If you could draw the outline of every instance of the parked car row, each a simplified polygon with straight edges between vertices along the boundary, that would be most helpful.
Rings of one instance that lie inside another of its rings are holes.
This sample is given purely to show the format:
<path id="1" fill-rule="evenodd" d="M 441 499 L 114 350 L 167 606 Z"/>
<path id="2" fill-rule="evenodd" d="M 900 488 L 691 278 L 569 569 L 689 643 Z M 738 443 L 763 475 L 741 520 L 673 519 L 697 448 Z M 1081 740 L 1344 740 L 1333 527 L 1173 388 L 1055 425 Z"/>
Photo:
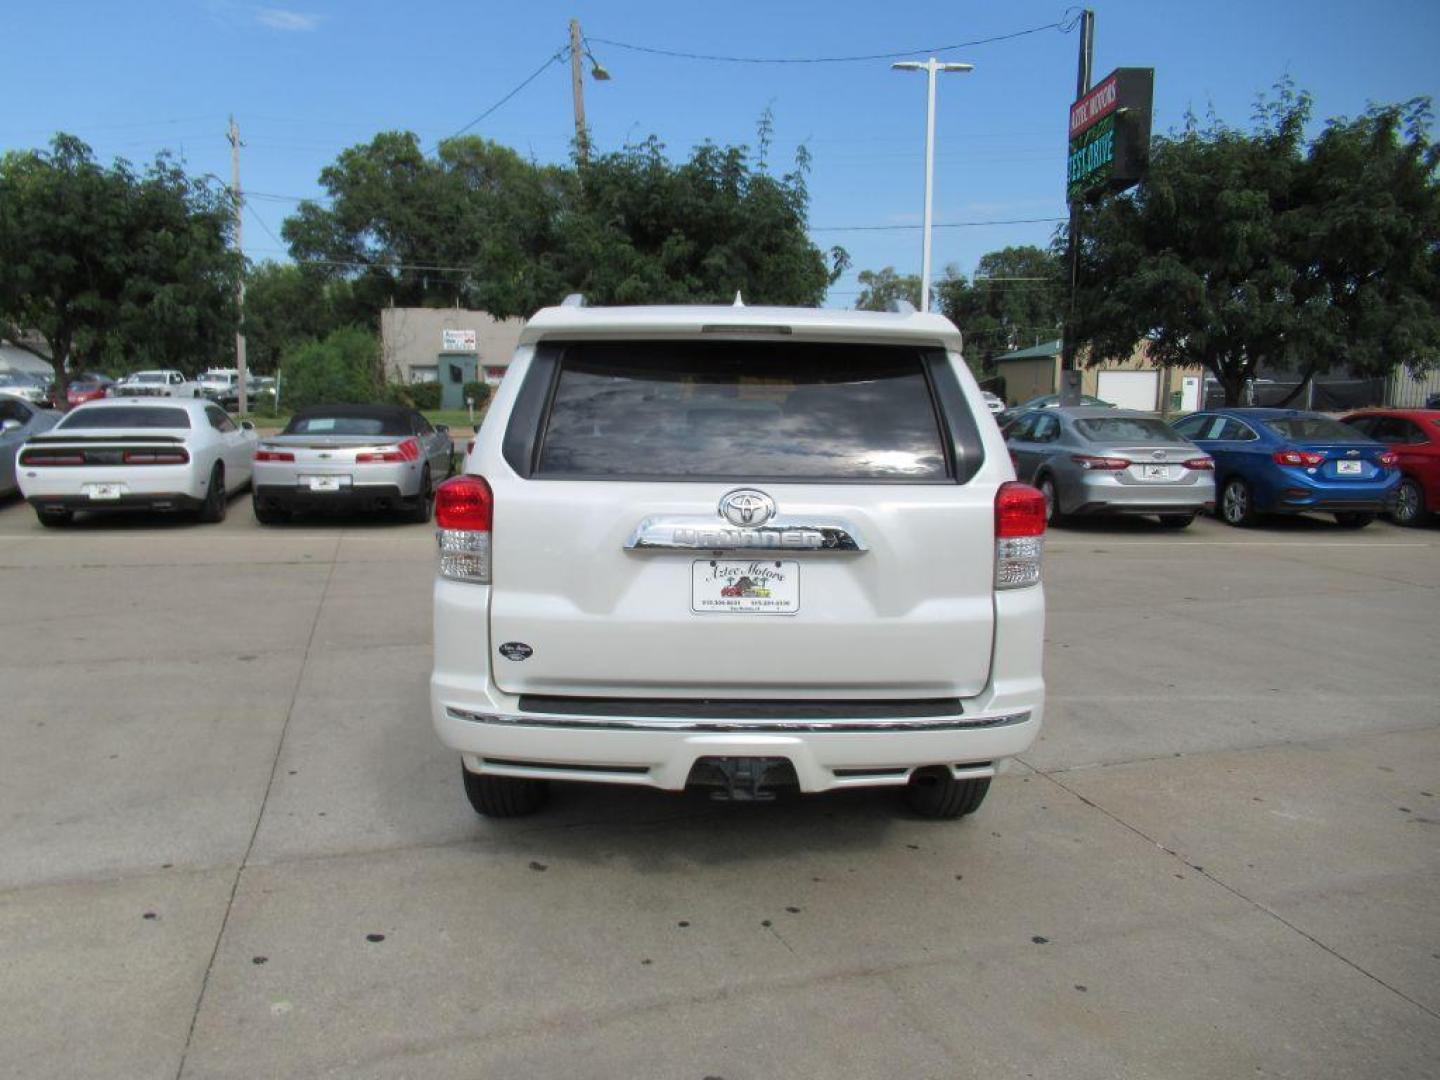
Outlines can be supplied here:
<path id="1" fill-rule="evenodd" d="M 1019 478 L 1035 485 L 1044 495 L 1050 522 L 1091 514 L 1154 514 L 1164 526 L 1183 528 L 1200 512 L 1213 509 L 1226 524 L 1246 527 L 1265 514 L 1330 513 L 1343 527 L 1363 528 L 1383 511 L 1405 526 L 1417 523 L 1440 507 L 1440 410 L 1370 410 L 1337 420 L 1320 413 L 1289 409 L 1240 408 L 1204 410 L 1170 424 L 1151 414 L 1091 405 L 1060 408 L 1048 403 L 1015 416 L 1003 429 Z"/>
<path id="2" fill-rule="evenodd" d="M 65 402 L 68 408 L 107 397 L 131 397 L 206 398 L 230 409 L 238 408 L 240 379 L 237 369 L 209 369 L 193 381 L 178 370 L 157 369 L 132 372 L 118 380 L 102 373 L 88 371 L 73 374 L 68 381 Z M 25 372 L 0 372 L 0 396 L 15 397 L 46 408 L 54 408 L 58 403 L 54 390 L 54 376 Z M 273 401 L 276 390 L 275 378 L 249 375 L 246 381 L 249 397 L 253 402 L 262 403 L 268 397 Z"/>
<path id="3" fill-rule="evenodd" d="M 0 399 L 0 494 L 19 488 L 45 527 L 68 525 L 76 512 L 127 510 L 188 511 L 207 523 L 224 519 L 230 496 L 250 486 L 254 515 L 263 525 L 285 520 L 297 512 L 338 506 L 396 511 L 412 522 L 431 519 L 435 486 L 452 473 L 453 448 L 447 427 L 433 426 L 420 412 L 395 406 L 329 405 L 299 411 L 279 435 L 260 440 L 250 420 L 236 421 L 214 402 L 190 397 L 155 401 L 124 397 L 87 401 L 63 415 L 35 408 L 17 399 Z"/>

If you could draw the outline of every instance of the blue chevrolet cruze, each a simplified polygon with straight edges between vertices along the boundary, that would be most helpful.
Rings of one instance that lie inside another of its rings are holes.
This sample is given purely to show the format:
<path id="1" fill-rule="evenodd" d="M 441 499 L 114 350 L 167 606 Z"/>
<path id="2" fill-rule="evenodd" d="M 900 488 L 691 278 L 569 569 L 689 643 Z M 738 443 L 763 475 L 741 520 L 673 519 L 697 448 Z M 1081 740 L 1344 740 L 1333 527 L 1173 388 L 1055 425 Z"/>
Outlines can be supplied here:
<path id="1" fill-rule="evenodd" d="M 1232 526 L 1251 525 L 1261 513 L 1331 512 L 1341 526 L 1359 528 L 1369 524 L 1392 501 L 1401 479 L 1395 455 L 1384 446 L 1336 420 L 1316 412 L 1268 408 L 1226 408 L 1194 413 L 1173 424 L 1174 429 L 1214 458 L 1218 516 Z"/>

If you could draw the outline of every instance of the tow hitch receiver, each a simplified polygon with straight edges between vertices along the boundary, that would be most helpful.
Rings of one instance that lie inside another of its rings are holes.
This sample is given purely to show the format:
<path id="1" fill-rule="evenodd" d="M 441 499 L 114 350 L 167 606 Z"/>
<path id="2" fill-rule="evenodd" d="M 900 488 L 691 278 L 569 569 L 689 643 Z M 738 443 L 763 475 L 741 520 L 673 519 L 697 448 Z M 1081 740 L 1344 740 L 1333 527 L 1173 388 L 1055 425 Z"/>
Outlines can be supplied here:
<path id="1" fill-rule="evenodd" d="M 772 801 L 775 797 L 775 787 L 799 785 L 792 763 L 787 758 L 771 757 L 705 757 L 696 761 L 688 780 L 689 785 L 709 787 L 711 798 L 718 801 L 753 802 Z"/>

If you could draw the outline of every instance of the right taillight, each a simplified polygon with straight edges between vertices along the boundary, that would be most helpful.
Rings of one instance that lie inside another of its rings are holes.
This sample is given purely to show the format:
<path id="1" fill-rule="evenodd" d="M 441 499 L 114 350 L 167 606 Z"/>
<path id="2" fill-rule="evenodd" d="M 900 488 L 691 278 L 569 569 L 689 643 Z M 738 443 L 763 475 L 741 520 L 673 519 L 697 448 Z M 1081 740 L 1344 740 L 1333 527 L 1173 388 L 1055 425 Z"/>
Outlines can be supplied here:
<path id="1" fill-rule="evenodd" d="M 1208 457 L 1198 457 L 1184 461 L 1183 466 L 1187 469 L 1201 471 L 1214 471 L 1214 462 L 1212 458 Z"/>
<path id="2" fill-rule="evenodd" d="M 1043 551 L 1043 536 L 1046 525 L 1046 506 L 1044 496 L 1033 486 L 1010 480 L 1000 485 L 995 498 L 995 559 L 994 588 L 1011 589 L 1034 585 L 1040 582 Z"/>
<path id="3" fill-rule="evenodd" d="M 489 584 L 491 577 L 491 532 L 493 516 L 493 494 L 487 482 L 480 476 L 462 475 L 447 480 L 435 490 L 435 515 L 439 553 L 439 575 L 446 579 L 472 583 Z"/>

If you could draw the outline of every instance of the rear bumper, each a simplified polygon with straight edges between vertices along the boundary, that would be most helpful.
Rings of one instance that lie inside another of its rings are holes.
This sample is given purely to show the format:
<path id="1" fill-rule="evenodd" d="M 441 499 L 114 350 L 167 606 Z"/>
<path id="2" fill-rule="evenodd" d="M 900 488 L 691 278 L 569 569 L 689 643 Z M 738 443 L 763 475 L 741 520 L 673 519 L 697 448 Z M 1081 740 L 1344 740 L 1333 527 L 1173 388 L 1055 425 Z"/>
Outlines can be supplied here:
<path id="1" fill-rule="evenodd" d="M 961 700 L 957 714 L 946 716 L 866 716 L 862 719 L 819 718 L 797 718 L 792 705 L 783 718 L 706 719 L 701 708 L 689 717 L 563 713 L 526 711 L 519 697 L 497 689 L 488 671 L 488 588 L 438 580 L 435 591 L 435 663 L 431 683 L 432 722 L 443 744 L 461 753 L 467 770 L 530 778 L 618 783 L 672 790 L 683 789 L 697 761 L 711 757 L 784 758 L 792 763 L 802 792 L 905 784 L 913 769 L 943 764 L 958 777 L 994 775 L 1008 759 L 1027 750 L 1037 736 L 1043 719 L 1043 593 L 1039 587 L 996 594 L 997 619 L 990 682 L 981 694 Z M 724 687 L 708 687 L 709 693 L 737 697 Z"/>
<path id="2" fill-rule="evenodd" d="M 257 484 L 254 489 L 255 499 L 285 509 L 312 509 L 328 507 L 344 507 L 348 508 L 397 506 L 407 498 L 396 484 L 354 485 L 332 492 L 314 492 L 301 487 L 267 484 Z"/>
<path id="3" fill-rule="evenodd" d="M 1310 476 L 1308 470 L 1290 467 L 1277 467 L 1269 479 L 1269 504 L 1260 506 L 1265 512 L 1381 512 L 1389 508 L 1399 487 L 1401 476 L 1397 470 L 1389 470 L 1383 480 L 1377 478 L 1344 482 L 1317 479 Z"/>
<path id="4" fill-rule="evenodd" d="M 137 511 L 189 511 L 198 510 L 205 500 L 182 493 L 167 493 L 155 492 L 126 494 L 114 499 L 93 500 L 87 496 L 64 495 L 32 496 L 27 501 L 34 507 L 42 509 L 96 512 Z"/>
<path id="5" fill-rule="evenodd" d="M 1084 474 L 1078 487 L 1078 505 L 1065 512 L 1077 514 L 1122 514 L 1143 515 L 1193 513 L 1213 507 L 1215 500 L 1214 478 L 1208 474 L 1192 473 L 1186 482 L 1123 483 L 1113 473 L 1093 472 Z"/>
<path id="6" fill-rule="evenodd" d="M 198 507 L 205 499 L 209 476 L 193 461 L 182 465 L 129 466 L 41 467 L 17 465 L 17 477 L 22 493 L 32 505 L 73 510 L 96 511 L 131 509 L 181 509 Z M 118 499 L 91 499 L 88 486 L 96 484 L 121 485 L 122 493 Z"/>

